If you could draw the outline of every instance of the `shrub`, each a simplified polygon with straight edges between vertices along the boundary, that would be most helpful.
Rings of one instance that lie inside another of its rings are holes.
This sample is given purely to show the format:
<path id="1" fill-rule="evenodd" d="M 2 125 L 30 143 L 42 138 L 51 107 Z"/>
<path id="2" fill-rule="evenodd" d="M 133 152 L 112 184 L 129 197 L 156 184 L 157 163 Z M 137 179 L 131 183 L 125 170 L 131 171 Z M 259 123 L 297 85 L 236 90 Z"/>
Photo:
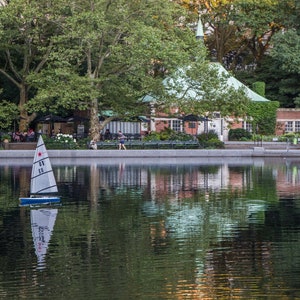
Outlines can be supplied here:
<path id="1" fill-rule="evenodd" d="M 229 131 L 229 135 L 228 137 L 230 141 L 232 141 L 251 140 L 252 136 L 252 134 L 248 131 L 242 128 L 239 128 L 235 129 L 230 129 Z"/>
<path id="2" fill-rule="evenodd" d="M 156 141 L 160 140 L 162 141 L 167 140 L 180 141 L 184 141 L 193 140 L 193 136 L 190 135 L 182 132 L 178 132 L 173 130 L 169 128 L 166 128 L 160 132 L 152 132 L 146 136 L 144 138 L 145 141 Z"/>
<path id="3" fill-rule="evenodd" d="M 207 133 L 203 133 L 197 136 L 197 138 L 202 148 L 224 149 L 224 143 L 218 139 L 218 136 L 216 132 L 214 131 L 210 131 Z"/>
<path id="4" fill-rule="evenodd" d="M 82 138 L 77 140 L 77 144 L 79 149 L 86 149 L 88 146 L 90 142 L 90 138 L 86 137 L 88 138 Z"/>
<path id="5" fill-rule="evenodd" d="M 45 137 L 44 140 L 46 145 L 48 149 L 78 149 L 78 146 L 76 141 L 73 137 L 72 135 L 66 134 L 58 134 L 53 138 Z"/>
<path id="6" fill-rule="evenodd" d="M 206 141 L 214 139 L 218 139 L 218 135 L 215 131 L 211 130 L 209 131 L 207 132 L 209 133 L 203 133 L 197 136 L 197 137 L 199 141 L 199 142 Z"/>
<path id="7" fill-rule="evenodd" d="M 160 140 L 160 136 L 158 132 L 152 132 L 150 133 L 144 137 L 144 141 L 156 141 Z"/>

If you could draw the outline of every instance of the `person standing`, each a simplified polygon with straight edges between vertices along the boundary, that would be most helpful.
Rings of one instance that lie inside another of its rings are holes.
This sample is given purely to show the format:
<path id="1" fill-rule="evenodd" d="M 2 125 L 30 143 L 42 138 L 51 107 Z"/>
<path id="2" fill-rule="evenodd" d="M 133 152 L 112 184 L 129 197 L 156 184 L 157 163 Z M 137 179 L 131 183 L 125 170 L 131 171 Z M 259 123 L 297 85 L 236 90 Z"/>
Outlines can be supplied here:
<path id="1" fill-rule="evenodd" d="M 123 133 L 119 130 L 118 134 L 119 146 L 119 150 L 123 150 L 122 149 L 126 150 L 125 143 L 125 138 L 126 138 Z"/>

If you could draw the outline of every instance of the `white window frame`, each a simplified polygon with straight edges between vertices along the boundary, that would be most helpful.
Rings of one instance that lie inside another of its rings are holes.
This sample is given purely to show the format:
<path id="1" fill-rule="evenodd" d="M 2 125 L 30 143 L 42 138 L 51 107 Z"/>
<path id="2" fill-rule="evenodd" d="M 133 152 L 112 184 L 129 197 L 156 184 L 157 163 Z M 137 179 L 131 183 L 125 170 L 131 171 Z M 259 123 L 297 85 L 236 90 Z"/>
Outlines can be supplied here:
<path id="1" fill-rule="evenodd" d="M 292 121 L 286 121 L 285 124 L 285 132 L 293 132 L 294 130 L 293 131 L 294 127 L 293 129 L 294 122 Z"/>
<path id="2" fill-rule="evenodd" d="M 172 119 L 168 121 L 169 127 L 170 128 L 175 131 L 178 132 L 182 132 L 182 121 L 177 119 Z"/>

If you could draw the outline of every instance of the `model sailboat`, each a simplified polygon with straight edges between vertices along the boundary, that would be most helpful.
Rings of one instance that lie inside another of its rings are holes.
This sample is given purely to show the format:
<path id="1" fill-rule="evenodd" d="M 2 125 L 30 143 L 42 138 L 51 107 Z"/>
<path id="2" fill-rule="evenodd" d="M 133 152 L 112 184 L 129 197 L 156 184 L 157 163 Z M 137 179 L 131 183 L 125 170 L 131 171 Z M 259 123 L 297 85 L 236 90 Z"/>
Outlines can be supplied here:
<path id="1" fill-rule="evenodd" d="M 40 134 L 35 152 L 31 176 L 30 197 L 20 198 L 20 204 L 23 205 L 39 204 L 50 203 L 55 203 L 60 202 L 60 197 L 53 195 L 58 192 L 56 181 L 54 175 L 46 147 L 45 146 L 42 136 Z"/>

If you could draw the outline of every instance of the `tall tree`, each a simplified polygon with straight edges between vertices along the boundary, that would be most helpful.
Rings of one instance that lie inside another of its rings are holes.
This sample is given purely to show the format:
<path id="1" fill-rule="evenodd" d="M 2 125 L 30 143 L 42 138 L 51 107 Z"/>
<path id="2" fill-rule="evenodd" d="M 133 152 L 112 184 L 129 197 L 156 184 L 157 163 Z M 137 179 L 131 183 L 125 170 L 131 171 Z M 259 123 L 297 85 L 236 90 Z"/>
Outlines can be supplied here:
<path id="1" fill-rule="evenodd" d="M 239 68 L 248 65 L 253 65 L 260 61 L 264 55 L 268 52 L 272 36 L 280 29 L 286 15 L 282 1 L 274 0 L 195 0 L 191 1 L 183 0 L 174 0 L 187 9 L 193 12 L 198 11 L 205 25 L 206 37 L 206 43 L 212 54 L 217 61 L 225 64 L 227 68 L 233 69 L 238 65 Z"/>
<path id="2" fill-rule="evenodd" d="M 270 53 L 272 58 L 275 62 L 281 75 L 280 81 L 277 84 L 279 90 L 279 94 L 283 96 L 287 101 L 281 106 L 288 107 L 300 107 L 300 83 L 299 79 L 300 69 L 300 28 L 299 24 L 300 12 L 300 0 L 294 1 L 283 1 L 288 12 L 289 18 L 286 19 L 284 23 L 284 29 L 275 35 L 273 41 L 273 47 Z"/>
<path id="3" fill-rule="evenodd" d="M 26 107 L 32 87 L 28 84 L 27 76 L 32 73 L 37 74 L 42 70 L 46 63 L 53 45 L 52 40 L 53 35 L 59 35 L 61 14 L 62 2 L 58 0 L 55 4 L 42 1 L 33 1 L 13 0 L 3 4 L 0 8 L 0 24 L 2 29 L 0 41 L 0 51 L 1 55 L 0 66 L 0 73 L 16 87 L 19 92 L 18 102 L 18 106 L 20 114 L 20 130 L 25 131 L 29 123 L 35 118 L 36 114 L 28 114 Z"/>
<path id="4" fill-rule="evenodd" d="M 250 61 L 252 61 L 256 64 L 260 62 L 264 55 L 269 51 L 271 44 L 271 40 L 275 33 L 281 30 L 283 21 L 285 16 L 280 8 L 281 1 L 277 0 L 236 0 L 235 3 L 236 12 L 234 18 L 234 22 L 237 27 L 237 36 L 240 40 L 240 47 L 239 51 L 240 55 L 244 51 L 248 50 L 250 54 Z"/>
<path id="5" fill-rule="evenodd" d="M 113 118 L 136 116 L 145 110 L 144 95 L 153 91 L 158 95 L 165 93 L 163 79 L 166 73 L 171 74 L 178 66 L 188 64 L 191 58 L 195 56 L 196 42 L 193 32 L 187 27 L 183 9 L 171 2 L 160 0 L 156 1 L 97 0 L 93 1 L 79 1 L 75 4 L 69 6 L 69 14 L 65 20 L 64 35 L 59 36 L 57 40 L 59 47 L 51 55 L 51 62 L 41 75 L 30 77 L 38 89 L 38 94 L 32 102 L 33 107 L 41 108 L 51 102 L 53 98 L 58 99 L 57 104 L 65 107 L 75 101 L 88 108 L 90 112 L 90 135 L 96 138 L 100 131 L 98 116 L 99 110 L 112 110 L 115 115 L 107 119 L 102 126 Z M 206 52 L 202 49 L 197 55 L 204 57 Z M 46 87 L 51 85 L 51 91 Z M 59 73 L 59 80 L 55 75 Z"/>
<path id="6" fill-rule="evenodd" d="M 207 71 L 207 77 L 211 76 L 216 78 L 216 72 L 212 73 L 208 66 L 205 48 L 197 43 L 195 36 L 188 26 L 190 21 L 181 7 L 173 2 L 162 0 L 114 0 L 68 0 L 43 3 L 37 0 L 26 3 L 20 0 L 13 0 L 0 9 L 0 23 L 3 27 L 4 37 L 0 42 L 0 48 L 5 58 L 0 72 L 19 88 L 20 93 L 19 106 L 21 118 L 21 131 L 34 118 L 36 111 L 80 108 L 90 110 L 90 133 L 92 137 L 98 137 L 100 128 L 98 116 L 100 110 L 110 109 L 115 114 L 104 122 L 109 122 L 112 118 L 137 116 L 147 108 L 142 96 L 155 92 L 158 104 L 171 105 L 173 100 L 167 92 L 163 80 L 167 76 L 176 76 L 179 67 L 191 65 L 188 78 L 193 81 L 197 73 L 202 70 L 202 78 Z M 216 94 L 218 89 L 214 81 L 207 78 L 205 86 L 207 94 Z M 216 101 L 205 107 L 211 111 L 222 109 L 222 96 Z M 237 110 L 237 105 L 230 105 L 230 111 Z M 29 91 L 34 88 L 33 96 L 29 97 Z"/>

